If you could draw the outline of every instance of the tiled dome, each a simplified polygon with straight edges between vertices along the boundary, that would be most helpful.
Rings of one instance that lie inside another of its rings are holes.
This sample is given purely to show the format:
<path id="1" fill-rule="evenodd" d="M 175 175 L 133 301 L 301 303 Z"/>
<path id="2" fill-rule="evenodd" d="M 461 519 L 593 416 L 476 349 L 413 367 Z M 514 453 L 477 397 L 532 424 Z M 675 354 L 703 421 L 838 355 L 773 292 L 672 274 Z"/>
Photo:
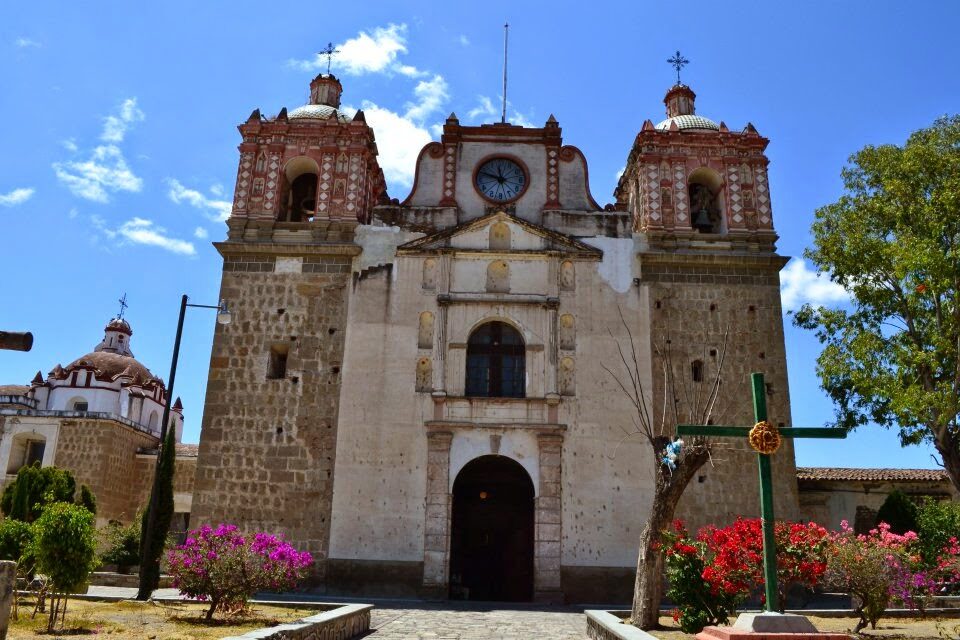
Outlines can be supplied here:
<path id="1" fill-rule="evenodd" d="M 340 122 L 349 122 L 350 118 L 331 106 L 322 104 L 306 104 L 295 109 L 289 112 L 288 116 L 288 120 L 315 119 L 327 120 L 335 116 Z"/>
<path id="2" fill-rule="evenodd" d="M 680 130 L 706 130 L 719 131 L 719 125 L 711 120 L 702 116 L 689 114 L 691 115 L 678 115 L 671 118 L 667 118 L 656 125 L 656 129 L 665 131 L 670 129 L 671 123 L 675 122 Z"/>

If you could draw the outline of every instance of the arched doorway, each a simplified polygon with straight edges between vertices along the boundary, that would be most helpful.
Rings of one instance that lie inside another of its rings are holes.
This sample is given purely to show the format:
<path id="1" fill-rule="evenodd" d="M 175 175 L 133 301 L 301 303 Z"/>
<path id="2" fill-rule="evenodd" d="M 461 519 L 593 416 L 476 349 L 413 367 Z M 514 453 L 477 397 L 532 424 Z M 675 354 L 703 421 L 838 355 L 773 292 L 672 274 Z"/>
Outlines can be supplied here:
<path id="1" fill-rule="evenodd" d="M 528 474 L 518 462 L 504 456 L 486 455 L 471 461 L 459 473 L 454 483 L 450 551 L 450 598 L 457 599 L 503 601 L 530 601 L 533 595 L 534 557 L 534 486 Z"/>

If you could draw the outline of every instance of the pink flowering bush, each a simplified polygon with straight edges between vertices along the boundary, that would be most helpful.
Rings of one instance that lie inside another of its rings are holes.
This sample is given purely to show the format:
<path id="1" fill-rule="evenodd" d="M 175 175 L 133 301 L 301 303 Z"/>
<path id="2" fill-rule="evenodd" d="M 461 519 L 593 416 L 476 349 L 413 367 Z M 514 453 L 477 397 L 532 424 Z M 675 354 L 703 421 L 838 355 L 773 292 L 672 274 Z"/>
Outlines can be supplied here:
<path id="1" fill-rule="evenodd" d="M 187 596 L 210 604 L 205 617 L 210 621 L 215 611 L 240 611 L 244 609 L 249 598 L 259 590 L 282 591 L 294 588 L 314 561 L 308 552 L 299 552 L 281 537 L 259 532 L 244 537 L 235 525 L 221 524 L 214 528 L 207 525 L 189 533 L 185 543 L 168 552 L 169 571 L 173 579 L 173 586 Z"/>

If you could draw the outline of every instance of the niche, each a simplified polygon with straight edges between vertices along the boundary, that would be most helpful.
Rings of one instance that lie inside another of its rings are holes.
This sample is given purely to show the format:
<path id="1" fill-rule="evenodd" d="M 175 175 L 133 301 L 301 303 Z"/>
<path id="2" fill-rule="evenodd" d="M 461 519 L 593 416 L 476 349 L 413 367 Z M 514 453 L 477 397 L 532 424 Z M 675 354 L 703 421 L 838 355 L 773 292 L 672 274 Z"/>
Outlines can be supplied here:
<path id="1" fill-rule="evenodd" d="M 422 357 L 417 360 L 415 390 L 418 392 L 428 392 L 432 390 L 432 363 L 430 358 L 426 357 Z"/>
<path id="2" fill-rule="evenodd" d="M 423 263 L 422 286 L 423 290 L 436 290 L 437 272 L 437 261 L 433 258 L 426 258 Z"/>
<path id="3" fill-rule="evenodd" d="M 700 360 L 696 360 L 691 363 L 691 377 L 692 381 L 698 383 L 703 381 L 704 371 L 703 366 L 703 362 Z"/>
<path id="4" fill-rule="evenodd" d="M 434 315 L 430 312 L 425 311 L 420 314 L 419 318 L 418 341 L 418 347 L 422 349 L 428 349 L 432 348 L 433 342 L 434 320 Z"/>
<path id="5" fill-rule="evenodd" d="M 267 371 L 267 379 L 283 379 L 286 375 L 289 346 L 286 344 L 277 344 L 270 347 Z"/>
<path id="6" fill-rule="evenodd" d="M 509 250 L 511 247 L 511 234 L 509 226 L 502 222 L 498 222 L 490 226 L 489 231 L 489 249 L 494 250 Z"/>
<path id="7" fill-rule="evenodd" d="M 575 288 L 575 276 L 574 265 L 572 261 L 563 261 L 560 266 L 560 289 L 563 291 L 573 291 Z"/>
<path id="8" fill-rule="evenodd" d="M 510 290 L 510 272 L 508 263 L 502 260 L 498 260 L 490 263 L 487 268 L 487 276 L 486 289 L 488 292 L 501 293 L 508 293 Z"/>
<path id="9" fill-rule="evenodd" d="M 560 315 L 559 322 L 559 343 L 560 349 L 567 350 L 575 350 L 575 321 L 573 316 L 569 314 Z"/>
<path id="10" fill-rule="evenodd" d="M 560 360 L 559 377 L 559 389 L 561 395 L 570 396 L 575 395 L 575 364 L 573 359 L 569 357 L 565 357 Z"/>

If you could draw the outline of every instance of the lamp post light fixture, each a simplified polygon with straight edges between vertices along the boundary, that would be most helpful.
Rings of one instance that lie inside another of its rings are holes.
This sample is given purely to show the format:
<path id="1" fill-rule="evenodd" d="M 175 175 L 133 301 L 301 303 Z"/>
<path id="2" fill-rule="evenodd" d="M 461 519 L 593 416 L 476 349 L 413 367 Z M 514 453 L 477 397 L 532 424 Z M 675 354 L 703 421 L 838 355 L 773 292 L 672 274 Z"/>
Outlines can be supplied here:
<path id="1" fill-rule="evenodd" d="M 160 464 L 163 446 L 167 435 L 171 404 L 174 400 L 174 387 L 185 315 L 187 307 L 213 309 L 217 310 L 216 320 L 219 325 L 228 325 L 231 321 L 231 315 L 226 300 L 222 299 L 219 305 L 211 305 L 189 304 L 187 295 L 182 295 L 171 363 L 169 379 L 160 430 L 154 476 L 150 497 L 147 521 L 141 532 L 141 550 L 139 579 L 138 600 L 148 600 L 152 591 L 146 583 L 148 572 L 148 563 L 153 561 L 149 557 L 153 539 L 158 507 L 159 493 Z"/>

